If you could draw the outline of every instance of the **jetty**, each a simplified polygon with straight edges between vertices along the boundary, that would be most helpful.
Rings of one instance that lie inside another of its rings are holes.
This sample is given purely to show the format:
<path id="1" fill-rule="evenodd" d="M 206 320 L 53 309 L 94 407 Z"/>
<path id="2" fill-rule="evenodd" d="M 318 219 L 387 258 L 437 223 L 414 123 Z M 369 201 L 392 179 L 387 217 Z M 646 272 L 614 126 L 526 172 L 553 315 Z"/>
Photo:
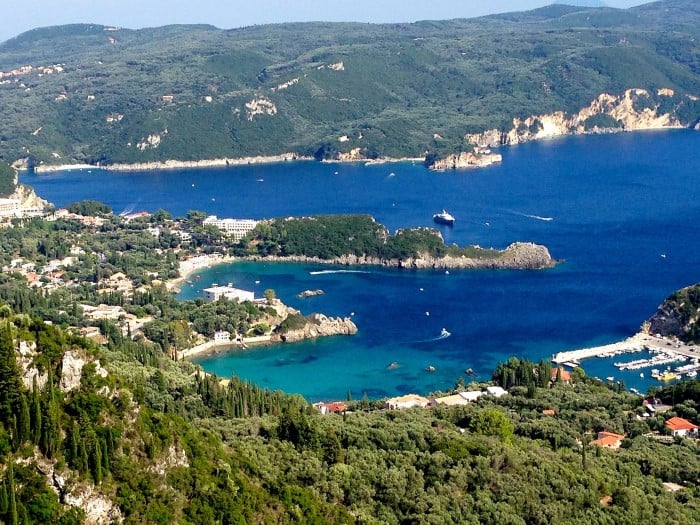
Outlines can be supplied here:
<path id="1" fill-rule="evenodd" d="M 619 354 L 635 352 L 646 350 L 688 357 L 700 357 L 699 349 L 694 345 L 681 342 L 667 337 L 640 332 L 622 341 L 600 346 L 560 352 L 553 356 L 552 361 L 558 365 L 568 362 L 577 362 L 583 359 L 595 357 L 611 357 Z"/>

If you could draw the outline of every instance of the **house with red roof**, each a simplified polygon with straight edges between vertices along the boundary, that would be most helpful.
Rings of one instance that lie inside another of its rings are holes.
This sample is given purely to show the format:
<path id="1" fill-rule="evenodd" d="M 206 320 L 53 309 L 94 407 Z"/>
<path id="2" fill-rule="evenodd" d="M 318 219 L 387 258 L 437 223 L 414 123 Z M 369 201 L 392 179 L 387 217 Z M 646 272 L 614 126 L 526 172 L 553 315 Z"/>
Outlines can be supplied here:
<path id="1" fill-rule="evenodd" d="M 673 435 L 673 436 L 686 437 L 698 437 L 698 426 L 683 418 L 677 417 L 673 417 L 668 420 L 665 423 L 666 428 L 670 429 Z"/>
<path id="2" fill-rule="evenodd" d="M 610 432 L 602 431 L 598 433 L 598 439 L 591 442 L 592 445 L 615 450 L 619 449 L 625 436 Z"/>
<path id="3" fill-rule="evenodd" d="M 316 404 L 312 405 L 324 415 L 330 413 L 341 413 L 347 411 L 348 408 L 346 403 L 339 401 L 334 402 L 326 403 L 321 402 Z"/>
<path id="4" fill-rule="evenodd" d="M 565 383 L 571 383 L 571 376 L 570 372 L 561 367 L 558 368 L 552 368 L 551 373 L 551 378 L 552 382 L 556 381 L 559 374 L 562 382 Z"/>

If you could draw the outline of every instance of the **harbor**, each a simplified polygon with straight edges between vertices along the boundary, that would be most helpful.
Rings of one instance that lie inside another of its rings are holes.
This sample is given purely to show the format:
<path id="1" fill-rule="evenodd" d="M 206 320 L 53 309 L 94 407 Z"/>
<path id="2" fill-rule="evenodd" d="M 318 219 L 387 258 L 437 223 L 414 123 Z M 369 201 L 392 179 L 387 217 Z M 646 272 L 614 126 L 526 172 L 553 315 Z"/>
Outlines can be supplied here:
<path id="1" fill-rule="evenodd" d="M 616 343 L 556 353 L 552 360 L 554 364 L 574 367 L 579 365 L 581 360 L 591 358 L 609 358 L 620 355 L 640 352 L 644 352 L 649 356 L 628 361 L 619 360 L 612 364 L 620 371 L 630 371 L 651 368 L 650 377 L 659 381 L 671 381 L 685 377 L 694 378 L 700 370 L 700 353 L 696 345 L 682 342 L 674 338 L 665 337 L 658 334 L 651 334 L 640 332 L 631 337 Z M 672 368 L 675 363 L 684 363 L 679 366 Z M 612 376 L 607 380 L 615 380 Z M 644 377 L 644 371 L 639 376 Z"/>

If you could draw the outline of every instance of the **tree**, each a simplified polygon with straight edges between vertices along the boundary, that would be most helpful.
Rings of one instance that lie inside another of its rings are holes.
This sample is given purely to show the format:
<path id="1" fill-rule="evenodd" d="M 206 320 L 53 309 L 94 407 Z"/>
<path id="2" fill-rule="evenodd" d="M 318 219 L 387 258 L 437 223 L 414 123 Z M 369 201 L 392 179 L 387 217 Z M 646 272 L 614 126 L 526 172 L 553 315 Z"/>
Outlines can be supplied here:
<path id="1" fill-rule="evenodd" d="M 274 289 L 266 289 L 264 292 L 264 296 L 268 303 L 268 304 L 272 302 L 276 297 L 276 293 Z"/>

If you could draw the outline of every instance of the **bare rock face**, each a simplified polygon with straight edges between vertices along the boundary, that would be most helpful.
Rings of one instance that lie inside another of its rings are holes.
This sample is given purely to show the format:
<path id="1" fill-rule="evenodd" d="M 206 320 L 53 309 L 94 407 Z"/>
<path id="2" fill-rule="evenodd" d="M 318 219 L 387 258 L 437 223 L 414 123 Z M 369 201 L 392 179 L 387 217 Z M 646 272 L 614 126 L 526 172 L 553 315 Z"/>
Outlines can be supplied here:
<path id="1" fill-rule="evenodd" d="M 660 334 L 664 336 L 674 336 L 684 341 L 700 342 L 700 283 L 683 289 L 674 293 L 659 306 L 656 312 L 648 321 L 648 331 L 655 334 Z"/>
<path id="2" fill-rule="evenodd" d="M 450 169 L 460 169 L 484 167 L 503 161 L 501 154 L 489 153 L 461 152 L 461 153 L 449 155 L 446 158 L 437 160 L 434 164 L 430 166 L 431 169 L 440 171 Z"/>
<path id="3" fill-rule="evenodd" d="M 68 392 L 80 387 L 81 376 L 83 367 L 88 361 L 84 358 L 71 351 L 66 351 L 63 357 L 61 377 L 59 387 L 64 392 Z M 107 371 L 100 365 L 99 361 L 95 361 L 96 365 L 96 373 L 101 377 L 107 377 Z"/>
<path id="4" fill-rule="evenodd" d="M 525 142 L 571 134 L 586 133 L 586 119 L 599 115 L 608 115 L 619 123 L 618 131 L 682 127 L 681 122 L 671 114 L 660 112 L 658 107 L 650 107 L 645 103 L 637 105 L 639 101 L 645 102 L 651 100 L 649 92 L 643 89 L 627 89 L 622 95 L 614 95 L 606 93 L 601 94 L 588 105 L 573 115 L 566 114 L 562 111 L 541 115 L 534 115 L 524 119 L 514 117 L 512 129 L 506 130 L 491 129 L 477 134 L 467 135 L 464 140 L 481 148 L 517 144 Z M 657 95 L 670 97 L 674 95 L 674 90 L 661 88 Z"/>
<path id="5" fill-rule="evenodd" d="M 350 318 L 328 317 L 323 314 L 316 313 L 307 316 L 307 322 L 304 327 L 286 332 L 281 337 L 284 342 L 291 343 L 313 338 L 337 335 L 354 335 L 358 331 L 357 327 Z"/>

